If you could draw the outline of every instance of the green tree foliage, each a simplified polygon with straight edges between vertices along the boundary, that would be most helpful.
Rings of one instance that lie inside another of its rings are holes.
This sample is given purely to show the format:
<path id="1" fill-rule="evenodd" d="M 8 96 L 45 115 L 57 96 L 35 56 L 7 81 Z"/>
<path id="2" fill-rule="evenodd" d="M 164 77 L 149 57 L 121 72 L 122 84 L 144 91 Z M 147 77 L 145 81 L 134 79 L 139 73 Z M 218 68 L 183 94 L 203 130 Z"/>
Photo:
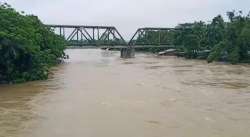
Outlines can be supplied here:
<path id="1" fill-rule="evenodd" d="M 208 62 L 219 61 L 225 61 L 229 62 L 233 64 L 244 62 L 245 63 L 250 63 L 250 13 L 244 17 L 242 11 L 237 12 L 231 11 L 232 12 L 227 12 L 227 14 L 229 21 L 225 22 L 221 15 L 217 16 L 213 19 L 211 23 L 198 22 L 181 24 L 176 27 L 176 31 L 171 31 L 171 35 L 162 33 L 164 34 L 161 36 L 168 40 L 171 46 L 171 43 L 175 45 L 177 50 L 178 51 L 187 58 L 202 59 L 207 59 Z M 149 41 L 153 43 L 157 43 L 158 37 L 158 32 L 151 32 L 151 33 L 143 35 L 138 40 L 145 41 Z"/>
<path id="2" fill-rule="evenodd" d="M 207 25 L 203 22 L 197 22 L 190 24 L 191 23 L 181 24 L 175 28 L 179 29 L 178 30 L 174 38 L 175 44 L 177 49 L 184 52 L 186 57 L 189 58 L 198 58 L 201 50 L 206 50 L 207 48 L 208 43 L 206 38 L 207 30 Z"/>
<path id="3" fill-rule="evenodd" d="M 210 25 L 208 25 L 207 35 L 208 47 L 208 48 L 212 48 L 217 44 L 221 42 L 224 38 L 225 32 L 225 23 L 222 17 L 223 16 L 218 15 L 220 16 L 215 17 Z"/>
<path id="4" fill-rule="evenodd" d="M 234 11 L 232 12 L 227 12 L 228 17 L 230 21 L 230 22 L 225 23 L 224 27 L 218 28 L 217 30 L 217 34 L 220 33 L 222 39 L 218 39 L 221 41 L 226 41 L 222 43 L 224 43 L 223 50 L 220 51 L 220 55 L 221 55 L 219 58 L 232 63 L 233 64 L 235 64 L 241 62 L 248 62 L 249 60 L 249 46 L 250 46 L 248 41 L 250 40 L 249 25 L 250 25 L 249 18 L 248 16 L 243 16 L 241 10 L 238 14 Z M 217 47 L 216 47 L 212 50 L 218 52 L 220 50 L 216 51 Z M 209 55 L 212 56 L 213 52 Z M 214 60 L 208 60 L 210 61 L 208 62 L 212 61 Z M 218 48 L 221 49 L 223 48 Z"/>
<path id="5" fill-rule="evenodd" d="M 53 33 L 53 31 L 46 27 L 36 16 L 30 15 L 24 15 L 16 11 L 7 4 L 1 4 L 0 7 L 0 64 L 0 82 L 11 82 L 15 83 L 35 80 L 46 79 L 48 75 L 48 71 L 49 67 L 55 65 L 58 61 L 64 57 L 65 42 L 63 38 Z"/>
<path id="6" fill-rule="evenodd" d="M 212 51 L 211 52 L 208 56 L 207 59 L 209 63 L 213 62 L 214 61 L 218 61 L 223 58 L 223 53 L 225 53 L 225 50 L 228 43 L 226 42 L 228 41 L 222 41 L 220 42 L 214 46 L 213 47 Z"/>

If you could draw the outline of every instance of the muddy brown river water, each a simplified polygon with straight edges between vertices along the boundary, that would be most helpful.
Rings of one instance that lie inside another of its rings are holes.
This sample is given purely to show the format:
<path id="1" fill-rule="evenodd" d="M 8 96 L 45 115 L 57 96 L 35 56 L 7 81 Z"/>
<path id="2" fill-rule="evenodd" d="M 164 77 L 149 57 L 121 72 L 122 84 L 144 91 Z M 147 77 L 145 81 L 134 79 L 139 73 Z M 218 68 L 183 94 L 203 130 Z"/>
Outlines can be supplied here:
<path id="1" fill-rule="evenodd" d="M 0 86 L 0 137 L 250 137 L 250 66 L 246 65 L 231 65 L 220 63 L 208 64 L 204 61 L 192 60 L 187 60 L 175 57 L 158 57 L 148 54 L 137 54 L 137 58 L 125 60 L 119 58 L 119 52 L 113 52 L 97 50 L 67 50 L 66 52 L 71 58 L 63 64 L 52 69 L 53 73 L 47 81 L 39 81 L 16 85 L 4 85 Z"/>

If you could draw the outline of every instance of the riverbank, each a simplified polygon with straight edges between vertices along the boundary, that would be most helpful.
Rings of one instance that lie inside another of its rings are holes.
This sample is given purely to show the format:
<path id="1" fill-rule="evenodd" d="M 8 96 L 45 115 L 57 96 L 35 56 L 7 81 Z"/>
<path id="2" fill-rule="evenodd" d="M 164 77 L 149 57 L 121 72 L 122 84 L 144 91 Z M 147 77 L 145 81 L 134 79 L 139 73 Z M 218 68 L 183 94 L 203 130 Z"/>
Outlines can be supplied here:
<path id="1" fill-rule="evenodd" d="M 213 18 L 211 22 L 207 23 L 208 22 L 198 21 L 190 23 L 183 23 L 178 25 L 174 28 L 165 30 L 164 29 L 145 29 L 142 35 L 141 33 L 136 40 L 130 41 L 134 45 L 141 45 L 145 44 L 158 45 L 175 45 L 176 49 L 179 53 L 184 53 L 185 58 L 196 59 L 206 59 L 210 63 L 214 61 L 224 61 L 229 62 L 233 64 L 242 63 L 250 63 L 250 57 L 249 53 L 250 49 L 250 15 L 246 15 L 241 12 L 231 11 L 227 12 L 228 17 L 227 21 L 220 15 Z M 155 52 L 155 49 L 148 49 L 144 51 Z M 208 55 L 207 52 L 203 51 L 210 51 Z M 201 54 L 206 53 L 203 55 Z"/>
<path id="2" fill-rule="evenodd" d="M 187 54 L 186 56 L 185 52 L 179 52 L 175 49 L 168 49 L 170 50 L 165 50 L 157 53 L 158 56 L 173 56 L 182 57 L 186 58 Z M 208 61 L 207 58 L 211 52 L 210 50 L 206 50 L 198 52 L 197 53 L 197 57 L 193 59 L 203 60 L 207 60 L 208 63 L 212 63 Z M 216 61 L 221 62 L 223 62 L 233 64 L 234 64 L 236 63 L 232 63 L 228 62 L 225 58 L 221 58 Z M 250 64 L 250 62 L 247 60 L 243 60 L 238 63 L 242 64 Z M 250 56 L 250 52 L 248 52 L 248 56 Z M 191 57 L 190 59 L 192 59 Z"/>

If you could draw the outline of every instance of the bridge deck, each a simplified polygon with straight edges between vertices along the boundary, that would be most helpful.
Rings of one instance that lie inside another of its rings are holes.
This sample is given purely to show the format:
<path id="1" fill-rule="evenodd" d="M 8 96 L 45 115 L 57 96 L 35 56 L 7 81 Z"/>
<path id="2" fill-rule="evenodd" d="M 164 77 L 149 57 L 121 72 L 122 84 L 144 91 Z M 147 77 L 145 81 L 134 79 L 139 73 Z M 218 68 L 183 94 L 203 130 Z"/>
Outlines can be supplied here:
<path id="1" fill-rule="evenodd" d="M 68 46 L 67 49 L 121 49 L 128 48 L 128 46 Z M 175 46 L 171 45 L 164 45 L 158 46 L 152 45 L 149 45 L 145 46 L 131 46 L 136 49 L 151 48 L 175 48 Z"/>

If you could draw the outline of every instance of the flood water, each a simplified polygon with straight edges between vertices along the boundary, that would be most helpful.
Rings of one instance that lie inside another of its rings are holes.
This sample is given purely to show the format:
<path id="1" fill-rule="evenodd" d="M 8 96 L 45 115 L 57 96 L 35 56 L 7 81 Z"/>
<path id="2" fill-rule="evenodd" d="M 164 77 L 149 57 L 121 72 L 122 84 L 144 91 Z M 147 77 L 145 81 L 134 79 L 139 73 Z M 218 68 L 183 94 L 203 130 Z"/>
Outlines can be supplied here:
<path id="1" fill-rule="evenodd" d="M 175 57 L 158 57 L 148 54 L 138 53 L 136 58 L 125 60 L 119 58 L 120 52 L 113 52 L 97 50 L 66 50 L 71 59 L 65 61 L 65 63 L 54 68 L 49 79 L 45 81 L 32 82 L 16 85 L 6 85 L 0 86 L 0 137 L 250 137 L 250 66 L 246 65 L 229 65 L 220 63 L 208 64 L 204 61 L 192 60 L 187 60 Z"/>

